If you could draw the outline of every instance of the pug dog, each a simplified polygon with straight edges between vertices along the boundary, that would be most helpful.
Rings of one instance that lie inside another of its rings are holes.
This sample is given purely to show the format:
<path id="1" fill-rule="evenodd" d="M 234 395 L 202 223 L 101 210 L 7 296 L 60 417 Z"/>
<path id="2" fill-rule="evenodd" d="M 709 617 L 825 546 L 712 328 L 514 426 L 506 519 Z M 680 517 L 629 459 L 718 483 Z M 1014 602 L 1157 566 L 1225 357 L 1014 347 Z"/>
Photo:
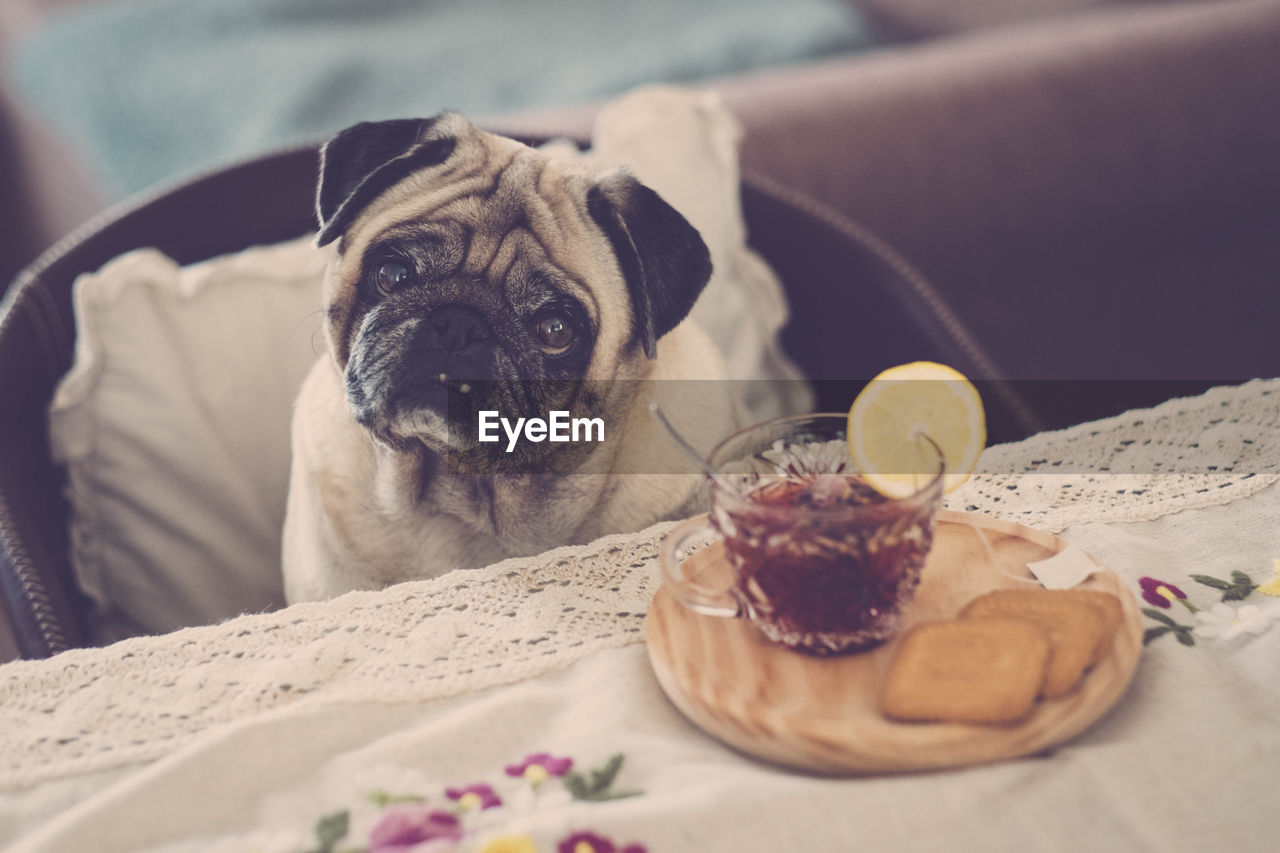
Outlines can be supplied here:
<path id="1" fill-rule="evenodd" d="M 341 132 L 322 148 L 317 200 L 318 244 L 332 252 L 323 283 L 325 351 L 307 376 L 297 399 L 292 429 L 293 456 L 283 546 L 286 598 L 292 603 L 485 565 L 693 513 L 705 491 L 696 467 L 654 418 L 649 404 L 658 402 L 702 454 L 739 425 L 738 406 L 725 382 L 712 382 L 725 374 L 722 358 L 707 336 L 686 317 L 712 273 L 708 250 L 698 232 L 661 197 L 623 170 L 602 171 L 579 158 L 556 155 L 478 129 L 461 115 L 446 113 L 433 118 L 362 123 Z M 485 442 L 471 416 L 571 412 L 603 427 L 593 441 L 513 441 L 505 431 Z"/>

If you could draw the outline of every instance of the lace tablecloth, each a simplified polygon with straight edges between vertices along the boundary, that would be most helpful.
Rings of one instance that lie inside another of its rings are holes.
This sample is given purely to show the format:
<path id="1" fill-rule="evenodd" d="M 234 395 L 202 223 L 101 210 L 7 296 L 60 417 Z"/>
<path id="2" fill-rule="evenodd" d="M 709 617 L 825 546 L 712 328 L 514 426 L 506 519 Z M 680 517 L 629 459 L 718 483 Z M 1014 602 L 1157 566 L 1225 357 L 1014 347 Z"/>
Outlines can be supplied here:
<path id="1" fill-rule="evenodd" d="M 925 777 L 826 782 L 755 765 L 694 732 L 663 700 L 644 661 L 642 619 L 656 585 L 655 548 L 667 525 L 446 577 L 58 656 L 0 666 L 0 819 L 0 839 L 33 829 L 29 849 L 66 850 L 90 837 L 98 849 L 207 849 L 214 839 L 227 849 L 380 849 L 377 828 L 392 818 L 416 825 L 439 850 L 468 850 L 515 838 L 509 850 L 552 849 L 588 824 L 609 823 L 618 849 L 630 838 L 656 849 L 744 849 L 769 835 L 777 849 L 825 849 L 847 837 L 900 848 L 953 838 L 1069 848 L 1081 839 L 1062 822 L 1098 810 L 1093 828 L 1156 850 L 1230 838 L 1238 850 L 1280 831 L 1274 811 L 1232 805 L 1230 814 L 1205 811 L 1206 795 L 1256 788 L 1259 761 L 1280 761 L 1280 629 L 1268 635 L 1280 587 L 1269 560 L 1280 555 L 1280 381 L 1260 381 L 987 450 L 975 479 L 948 499 L 953 508 L 992 514 L 1058 533 L 1098 555 L 1152 602 L 1148 653 L 1123 707 L 1057 758 Z M 980 792 L 1012 797 L 1017 789 L 1027 810 L 983 827 L 962 817 Z M 719 827 L 711 843 L 700 832 L 701 814 L 749 815 L 754 803 L 773 824 L 733 846 L 740 820 Z M 1196 698 L 1191 721 L 1168 714 L 1189 701 L 1170 674 L 1227 692 L 1215 705 Z M 815 809 L 856 790 L 857 827 Z M 887 807 L 892 793 L 931 805 L 932 823 Z M 1214 768 L 1193 786 L 1169 787 L 1199 770 L 1175 764 L 1174 755 Z M 612 799 L 624 779 L 645 796 Z M 341 838 L 368 842 L 322 845 L 345 819 Z M 572 751 L 583 774 L 560 772 Z M 1182 737 L 1160 756 L 1156 737 Z M 1226 725 L 1250 742 L 1207 732 Z M 626 754 L 625 773 L 608 761 L 615 750 Z"/>

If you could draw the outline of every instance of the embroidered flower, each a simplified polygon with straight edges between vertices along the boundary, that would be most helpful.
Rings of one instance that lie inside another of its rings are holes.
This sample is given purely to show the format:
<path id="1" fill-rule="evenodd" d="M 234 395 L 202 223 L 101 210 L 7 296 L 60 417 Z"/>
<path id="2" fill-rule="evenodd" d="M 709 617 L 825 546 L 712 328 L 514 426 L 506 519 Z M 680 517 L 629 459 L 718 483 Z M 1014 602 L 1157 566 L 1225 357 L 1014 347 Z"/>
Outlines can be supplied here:
<path id="1" fill-rule="evenodd" d="M 1261 607 L 1254 605 L 1243 605 L 1237 610 L 1224 603 L 1218 603 L 1208 610 L 1198 611 L 1196 617 L 1200 623 L 1195 629 L 1195 635 L 1204 638 L 1216 638 L 1220 640 L 1229 640 L 1243 633 L 1258 635 L 1264 633 L 1276 619 L 1280 617 L 1280 603 Z"/>
<path id="2" fill-rule="evenodd" d="M 584 774 L 577 772 L 568 773 L 563 779 L 564 785 L 575 800 L 592 801 L 604 801 L 625 798 L 641 794 L 636 790 L 615 790 L 613 785 L 624 762 L 624 754 L 616 753 L 608 758 L 603 765 Z"/>
<path id="3" fill-rule="evenodd" d="M 484 810 L 502 805 L 503 801 L 490 784 L 478 783 L 458 788 L 448 787 L 445 792 L 449 799 L 457 802 L 461 811 Z"/>
<path id="4" fill-rule="evenodd" d="M 1280 597 L 1280 558 L 1274 558 L 1272 562 L 1273 564 L 1273 573 L 1277 576 L 1256 588 L 1258 592 L 1271 596 Z"/>
<path id="5" fill-rule="evenodd" d="M 1191 579 L 1221 592 L 1220 600 L 1224 602 L 1242 600 L 1248 597 L 1257 587 L 1248 574 L 1238 570 L 1230 572 L 1230 580 L 1199 574 L 1190 575 Z"/>
<path id="6" fill-rule="evenodd" d="M 368 853 L 442 853 L 453 850 L 456 844 L 464 835 L 457 815 L 420 805 L 414 804 L 393 806 L 386 811 L 380 821 L 370 832 Z"/>
<path id="7" fill-rule="evenodd" d="M 620 848 L 610 839 L 589 831 L 579 831 L 560 841 L 557 847 L 557 853 L 648 853 L 642 844 L 629 844 Z"/>
<path id="8" fill-rule="evenodd" d="M 523 777 L 535 785 L 539 785 L 550 776 L 562 777 L 573 767 L 573 760 L 567 757 L 557 758 L 548 753 L 536 753 L 528 755 L 522 763 L 514 765 L 508 765 L 505 769 L 506 775 L 514 777 Z"/>
<path id="9" fill-rule="evenodd" d="M 477 853 L 538 853 L 538 848 L 530 836 L 521 834 L 496 838 L 487 842 L 478 849 Z"/>
<path id="10" fill-rule="evenodd" d="M 1156 621 L 1158 625 L 1147 628 L 1144 633 L 1143 644 L 1148 644 L 1171 632 L 1182 645 L 1195 646 L 1195 639 L 1192 626 L 1183 625 L 1177 622 L 1161 611 L 1153 608 L 1143 608 L 1144 615 Z"/>
<path id="11" fill-rule="evenodd" d="M 572 794 L 563 786 L 541 784 L 537 785 L 519 785 L 504 793 L 504 812 L 523 815 L 561 810 L 573 804 Z"/>
<path id="12" fill-rule="evenodd" d="M 1198 609 L 1188 601 L 1186 593 L 1175 585 L 1149 577 L 1141 577 L 1139 583 L 1144 600 L 1158 607 L 1169 609 L 1175 600 L 1194 612 Z"/>

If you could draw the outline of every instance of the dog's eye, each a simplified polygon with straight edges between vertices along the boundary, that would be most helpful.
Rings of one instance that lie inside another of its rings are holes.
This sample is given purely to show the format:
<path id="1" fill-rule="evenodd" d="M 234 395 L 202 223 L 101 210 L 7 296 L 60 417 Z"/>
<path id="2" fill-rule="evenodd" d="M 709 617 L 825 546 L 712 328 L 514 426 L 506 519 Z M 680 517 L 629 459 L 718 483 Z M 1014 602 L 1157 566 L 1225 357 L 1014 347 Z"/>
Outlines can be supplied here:
<path id="1" fill-rule="evenodd" d="M 373 273 L 373 283 L 379 292 L 386 295 L 409 279 L 411 274 L 408 266 L 404 262 L 389 260 L 379 264 Z"/>
<path id="2" fill-rule="evenodd" d="M 576 330 L 571 320 L 562 314 L 550 313 L 542 316 L 536 323 L 535 330 L 537 336 L 544 347 L 549 351 L 555 353 L 563 352 L 572 344 L 576 337 Z"/>

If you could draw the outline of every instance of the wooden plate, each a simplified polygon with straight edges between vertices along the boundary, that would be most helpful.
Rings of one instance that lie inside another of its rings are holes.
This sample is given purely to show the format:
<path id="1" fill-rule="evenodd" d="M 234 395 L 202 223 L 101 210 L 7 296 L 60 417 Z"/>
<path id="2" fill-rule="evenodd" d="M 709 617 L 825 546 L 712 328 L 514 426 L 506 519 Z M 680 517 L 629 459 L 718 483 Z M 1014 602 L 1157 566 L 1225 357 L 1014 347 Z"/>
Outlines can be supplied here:
<path id="1" fill-rule="evenodd" d="M 819 658 L 786 650 L 764 640 L 747 620 L 701 616 L 682 605 L 665 587 L 658 589 L 646 619 L 647 650 L 659 683 L 678 709 L 703 730 L 747 754 L 778 763 L 826 773 L 879 773 L 953 767 L 1036 753 L 1074 737 L 1106 713 L 1117 702 L 1133 676 L 1142 647 L 1143 624 L 1135 597 L 1111 570 L 1100 567 L 1080 588 L 1114 593 L 1121 601 L 1125 616 L 1108 655 L 1087 673 L 1080 687 L 1061 699 L 1040 701 L 1031 716 L 1018 724 L 900 723 L 883 717 L 877 709 L 880 684 L 897 648 L 897 640 L 868 652 L 833 658 Z M 1065 549 L 1066 543 L 1052 535 L 1013 523 L 944 510 L 916 595 L 904 616 L 903 630 L 920 621 L 951 618 L 974 596 L 993 589 L 1026 586 L 1014 577 L 1031 579 L 1026 563 L 1045 559 Z M 686 571 L 724 572 L 723 546 L 716 544 L 701 551 L 685 564 Z M 974 526 L 982 528 L 997 560 L 994 566 Z"/>

